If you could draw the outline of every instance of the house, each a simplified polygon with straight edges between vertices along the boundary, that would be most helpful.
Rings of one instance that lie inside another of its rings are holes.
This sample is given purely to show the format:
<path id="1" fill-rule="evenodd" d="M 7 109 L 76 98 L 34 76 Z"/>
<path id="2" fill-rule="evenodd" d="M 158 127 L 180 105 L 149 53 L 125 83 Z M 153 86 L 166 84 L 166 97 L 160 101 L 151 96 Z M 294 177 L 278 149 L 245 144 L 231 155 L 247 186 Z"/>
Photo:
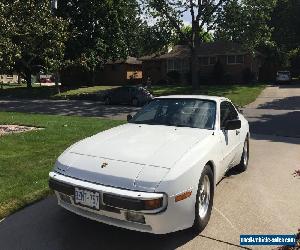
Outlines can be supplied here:
<path id="1" fill-rule="evenodd" d="M 72 65 L 65 68 L 60 72 L 60 78 L 63 85 L 75 86 L 76 85 L 112 85 L 135 84 L 140 84 L 142 81 L 142 62 L 133 57 L 127 57 L 126 59 L 122 59 L 113 61 L 109 61 L 99 68 L 97 68 L 94 74 L 83 67 L 78 65 Z"/>
<path id="2" fill-rule="evenodd" d="M 17 74 L 3 74 L 5 75 L 0 75 L 0 83 L 4 84 L 13 83 L 18 83 L 19 78 Z"/>
<path id="3" fill-rule="evenodd" d="M 138 84 L 136 83 L 141 83 L 143 75 L 142 70 L 142 62 L 136 58 L 134 57 L 127 57 L 126 59 L 122 59 L 114 61 L 109 61 L 105 64 L 103 66 L 96 74 L 96 82 L 98 82 L 102 84 L 113 85 L 120 85 L 129 83 Z"/>
<path id="4" fill-rule="evenodd" d="M 262 63 L 263 56 L 258 52 L 252 53 L 239 44 L 228 41 L 216 41 L 218 42 L 205 43 L 201 45 L 197 52 L 198 60 L 198 70 L 199 78 L 203 81 L 210 81 L 213 77 L 214 67 L 218 61 L 222 64 L 224 74 L 224 78 L 229 79 L 234 82 L 243 82 L 247 71 L 252 73 L 254 79 L 258 79 L 259 73 Z M 177 45 L 172 50 L 167 53 L 159 55 L 155 54 L 138 58 L 143 62 L 142 65 L 143 74 L 146 79 L 150 77 L 153 83 L 157 83 L 164 82 L 169 79 L 168 72 L 175 71 L 180 74 L 181 82 L 187 83 L 190 82 L 190 62 L 191 52 L 189 47 L 185 45 Z"/>

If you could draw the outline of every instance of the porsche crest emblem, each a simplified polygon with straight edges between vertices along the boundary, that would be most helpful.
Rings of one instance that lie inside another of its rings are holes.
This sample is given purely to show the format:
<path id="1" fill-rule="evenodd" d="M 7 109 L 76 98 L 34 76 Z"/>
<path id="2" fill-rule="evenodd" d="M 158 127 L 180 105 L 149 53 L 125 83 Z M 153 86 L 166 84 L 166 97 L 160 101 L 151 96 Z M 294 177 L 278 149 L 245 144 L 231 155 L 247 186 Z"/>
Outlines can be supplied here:
<path id="1" fill-rule="evenodd" d="M 101 166 L 101 168 L 106 168 L 108 165 L 108 163 L 104 162 Z"/>

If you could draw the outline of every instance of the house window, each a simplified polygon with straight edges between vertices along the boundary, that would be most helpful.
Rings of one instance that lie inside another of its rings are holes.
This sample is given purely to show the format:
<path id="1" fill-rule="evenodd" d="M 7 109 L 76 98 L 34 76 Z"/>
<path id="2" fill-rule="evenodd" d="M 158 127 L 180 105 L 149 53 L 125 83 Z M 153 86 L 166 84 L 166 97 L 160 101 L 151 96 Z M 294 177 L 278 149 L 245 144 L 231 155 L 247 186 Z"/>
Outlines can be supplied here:
<path id="1" fill-rule="evenodd" d="M 181 71 L 181 60 L 174 60 L 174 70 L 179 71 Z"/>
<path id="2" fill-rule="evenodd" d="M 171 71 L 186 72 L 189 70 L 189 63 L 188 59 L 171 59 L 167 60 L 167 72 Z"/>
<path id="3" fill-rule="evenodd" d="M 199 59 L 199 63 L 201 66 L 205 66 L 209 65 L 209 57 L 200 57 Z"/>
<path id="4" fill-rule="evenodd" d="M 199 58 L 199 62 L 200 66 L 202 66 L 215 65 L 217 60 L 218 59 L 214 56 L 210 56 L 212 57 L 201 57 Z"/>
<path id="5" fill-rule="evenodd" d="M 211 65 L 215 65 L 217 61 L 216 57 L 210 57 L 209 65 L 210 64 Z"/>
<path id="6" fill-rule="evenodd" d="M 13 79 L 13 75 L 6 75 L 6 78 L 9 79 Z"/>
<path id="7" fill-rule="evenodd" d="M 244 55 L 229 55 L 231 56 L 227 56 L 227 64 L 244 64 Z"/>
<path id="8" fill-rule="evenodd" d="M 176 60 L 170 59 L 167 61 L 167 72 L 172 71 L 174 71 L 175 70 L 174 65 L 174 61 Z"/>
<path id="9" fill-rule="evenodd" d="M 237 56 L 236 57 L 236 63 L 240 64 L 244 64 L 244 56 L 243 55 L 239 55 Z"/>
<path id="10" fill-rule="evenodd" d="M 236 62 L 236 57 L 234 56 L 227 56 L 227 64 L 235 64 Z"/>
<path id="11" fill-rule="evenodd" d="M 184 72 L 188 72 L 190 69 L 190 63 L 188 59 L 184 59 L 182 63 L 182 71 Z"/>

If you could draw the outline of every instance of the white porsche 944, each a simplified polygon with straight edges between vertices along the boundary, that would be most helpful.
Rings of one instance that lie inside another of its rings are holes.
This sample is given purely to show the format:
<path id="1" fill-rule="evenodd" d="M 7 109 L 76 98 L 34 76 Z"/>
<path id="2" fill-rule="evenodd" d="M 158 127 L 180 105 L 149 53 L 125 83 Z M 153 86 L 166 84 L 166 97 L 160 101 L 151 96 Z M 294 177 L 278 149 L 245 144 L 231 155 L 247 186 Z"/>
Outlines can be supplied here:
<path id="1" fill-rule="evenodd" d="M 144 107 L 134 116 L 128 116 L 128 123 L 97 134 L 76 143 L 68 148 L 58 159 L 53 170 L 50 174 L 49 185 L 55 192 L 60 206 L 79 215 L 101 222 L 124 228 L 157 234 L 164 234 L 192 227 L 199 232 L 203 230 L 209 221 L 213 204 L 214 192 L 216 185 L 230 168 L 237 167 L 243 172 L 247 169 L 249 154 L 249 126 L 247 120 L 227 98 L 195 95 L 193 96 L 169 96 L 157 98 Z"/>

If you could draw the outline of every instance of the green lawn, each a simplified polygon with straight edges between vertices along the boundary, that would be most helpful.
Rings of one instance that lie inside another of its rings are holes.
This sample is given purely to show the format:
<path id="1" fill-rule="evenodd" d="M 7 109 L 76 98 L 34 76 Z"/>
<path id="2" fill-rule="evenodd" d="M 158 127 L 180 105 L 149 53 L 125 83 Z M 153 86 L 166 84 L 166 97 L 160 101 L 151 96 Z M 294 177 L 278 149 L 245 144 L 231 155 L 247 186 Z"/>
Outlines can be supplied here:
<path id="1" fill-rule="evenodd" d="M 202 85 L 199 90 L 194 90 L 189 86 L 182 85 L 160 86 L 153 86 L 152 91 L 155 96 L 167 95 L 188 94 L 200 94 L 216 96 L 224 96 L 232 100 L 235 104 L 240 106 L 244 106 L 254 101 L 265 87 L 265 85 L 261 84 L 250 84 L 248 85 Z"/>
<path id="2" fill-rule="evenodd" d="M 18 124 L 34 126 L 44 128 L 43 130 L 7 135 L 0 137 L 0 219 L 6 216 L 20 208 L 30 203 L 46 196 L 49 192 L 47 181 L 49 172 L 52 168 L 56 158 L 71 144 L 81 139 L 125 122 L 120 121 L 102 120 L 94 118 L 89 118 L 62 116 L 36 115 L 0 112 L 0 116 L 1 124 Z"/>
<path id="3" fill-rule="evenodd" d="M 118 86 L 99 86 L 85 87 L 75 88 L 71 89 L 66 87 L 61 87 L 61 94 L 57 94 L 57 90 L 55 86 L 42 86 L 34 84 L 32 88 L 28 89 L 26 85 L 10 84 L 5 84 L 1 90 L 0 88 L 0 97 L 11 98 L 19 98 L 24 99 L 22 98 L 35 99 L 72 99 L 81 98 L 81 99 L 85 97 L 89 100 L 90 95 L 97 92 L 112 89 Z"/>
<path id="4" fill-rule="evenodd" d="M 247 85 L 201 85 L 200 90 L 194 90 L 191 86 L 183 85 L 154 85 L 151 90 L 155 96 L 178 94 L 200 94 L 220 96 L 224 96 L 230 98 L 236 105 L 243 106 L 254 101 L 265 87 L 263 84 L 249 84 Z M 32 89 L 27 89 L 23 84 L 20 88 L 17 84 L 12 86 L 5 86 L 4 89 L 0 90 L 0 97 L 22 98 L 47 99 L 84 99 L 97 100 L 97 96 L 95 94 L 102 91 L 117 87 L 118 86 L 100 86 L 84 87 L 72 89 L 62 88 L 62 93 L 58 95 L 55 87 L 40 87 L 35 85 Z"/>
<path id="5" fill-rule="evenodd" d="M 54 95 L 53 98 L 63 98 L 65 99 L 72 98 L 85 95 L 87 96 L 90 94 L 97 93 L 95 92 L 103 91 L 118 87 L 119 86 L 94 86 L 90 87 L 85 87 L 74 89 L 69 90 L 62 92 L 59 96 L 59 94 Z"/>

